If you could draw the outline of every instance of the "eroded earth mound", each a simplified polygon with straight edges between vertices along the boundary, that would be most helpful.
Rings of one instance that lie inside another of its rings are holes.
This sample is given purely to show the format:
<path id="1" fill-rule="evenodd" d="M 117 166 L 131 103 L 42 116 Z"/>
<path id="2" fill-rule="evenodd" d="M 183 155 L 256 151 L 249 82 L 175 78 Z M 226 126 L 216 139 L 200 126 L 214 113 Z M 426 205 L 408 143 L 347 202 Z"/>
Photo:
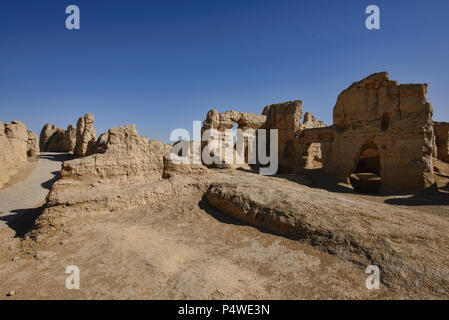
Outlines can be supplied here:
<path id="1" fill-rule="evenodd" d="M 14 121 L 4 124 L 0 120 L 0 189 L 10 178 L 10 177 L 17 173 L 18 169 L 23 161 L 24 161 L 30 156 L 36 155 L 39 151 L 39 147 L 36 134 L 32 131 L 27 129 L 24 123 L 18 121 Z"/>

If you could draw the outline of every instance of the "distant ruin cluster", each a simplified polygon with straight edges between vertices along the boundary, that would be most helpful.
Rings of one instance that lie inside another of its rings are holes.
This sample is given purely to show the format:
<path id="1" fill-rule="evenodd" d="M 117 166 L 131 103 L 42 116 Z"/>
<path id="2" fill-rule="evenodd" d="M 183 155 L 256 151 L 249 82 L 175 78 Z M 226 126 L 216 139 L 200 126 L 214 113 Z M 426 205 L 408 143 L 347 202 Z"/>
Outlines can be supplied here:
<path id="1" fill-rule="evenodd" d="M 94 126 L 94 115 L 88 113 L 78 119 L 76 127 L 74 127 L 70 124 L 66 130 L 56 127 L 55 125 L 47 124 L 41 129 L 39 144 L 41 151 L 48 152 L 71 152 L 80 157 L 92 154 L 92 149 L 96 141 L 96 132 Z"/>
<path id="2" fill-rule="evenodd" d="M 333 124 L 328 126 L 308 112 L 303 115 L 302 101 L 291 101 L 266 106 L 261 114 L 246 113 L 238 111 L 228 111 L 220 113 L 215 110 L 209 110 L 201 129 L 202 134 L 209 129 L 214 129 L 223 134 L 223 140 L 227 130 L 238 129 L 242 132 L 256 132 L 261 129 L 277 129 L 278 138 L 277 149 L 278 174 L 293 174 L 313 172 L 333 177 L 338 181 L 352 184 L 355 190 L 368 193 L 387 192 L 419 192 L 435 186 L 434 169 L 438 170 L 438 161 L 449 162 L 449 123 L 437 122 L 432 121 L 433 109 L 426 97 L 427 84 L 400 84 L 396 81 L 389 80 L 387 72 L 372 74 L 361 81 L 354 83 L 340 94 L 333 111 Z M 107 133 L 97 139 L 93 123 L 94 119 L 93 114 L 87 114 L 78 120 L 76 128 L 70 126 L 65 130 L 47 124 L 42 130 L 39 143 L 41 151 L 73 152 L 80 157 L 105 152 Z M 195 172 L 199 164 L 181 165 L 177 168 L 168 159 L 164 159 L 164 167 L 173 170 Z M 245 140 L 244 151 L 244 161 L 254 169 L 266 164 L 257 157 L 255 164 L 248 159 L 249 141 Z M 210 167 L 237 167 L 240 163 L 229 161 L 222 152 L 218 155 L 223 157 L 221 166 L 206 164 Z M 234 141 L 222 141 L 224 146 L 230 144 L 236 148 Z M 201 151 L 210 143 L 202 141 Z M 266 145 L 270 146 L 270 136 L 266 135 Z M 132 136 L 140 137 L 135 132 Z"/>
<path id="3" fill-rule="evenodd" d="M 263 136 L 257 133 L 277 129 L 277 174 L 290 174 L 315 173 L 335 178 L 339 182 L 350 183 L 356 191 L 372 193 L 385 192 L 418 192 L 436 187 L 434 173 L 442 162 L 449 162 L 449 123 L 432 121 L 433 108 L 426 98 L 427 84 L 403 84 L 390 80 L 386 72 L 371 75 L 360 81 L 354 83 L 340 94 L 333 111 L 333 124 L 328 126 L 308 112 L 303 115 L 302 101 L 291 101 L 266 106 L 261 114 L 228 111 L 221 113 L 210 109 L 201 127 L 201 135 L 212 129 L 218 132 L 223 146 L 237 148 L 237 143 L 224 133 L 237 128 L 242 133 L 255 132 L 256 139 L 263 139 L 264 152 L 275 153 L 270 147 L 270 133 Z M 169 177 L 173 171 L 196 174 L 213 167 L 226 168 L 241 166 L 241 161 L 222 159 L 223 165 L 212 165 L 204 160 L 204 150 L 209 151 L 210 141 L 201 141 L 198 147 L 201 157 L 192 163 L 176 165 L 170 156 L 170 149 L 179 148 L 179 142 L 171 146 L 139 136 L 134 124 L 112 129 L 96 138 L 93 114 L 86 114 L 78 120 L 75 128 L 70 124 L 66 130 L 47 123 L 43 128 L 38 143 L 36 134 L 26 129 L 23 123 L 0 124 L 0 155 L 2 184 L 13 174 L 19 160 L 23 160 L 39 152 L 70 152 L 79 158 L 96 155 L 93 159 L 68 161 L 63 165 L 62 175 L 69 170 L 76 175 L 91 171 L 92 175 L 129 177 L 154 176 Z M 266 158 L 262 159 L 263 153 L 256 152 L 256 159 L 249 157 L 250 142 L 245 134 L 243 145 L 243 165 L 248 164 L 253 171 L 267 166 Z M 224 157 L 225 153 L 219 152 L 212 157 Z M 194 142 L 182 141 L 190 145 Z"/>
<path id="4" fill-rule="evenodd" d="M 385 71 L 370 76 L 353 84 L 340 94 L 333 111 L 333 125 L 327 126 L 321 121 L 316 120 L 311 113 L 306 113 L 302 124 L 303 109 L 301 101 L 290 101 L 265 107 L 261 115 L 229 111 L 220 114 L 214 110 L 209 111 L 203 125 L 203 129 L 214 128 L 223 131 L 235 126 L 244 131 L 248 129 L 278 129 L 278 149 L 279 173 L 300 173 L 311 169 L 333 177 L 342 182 L 350 182 L 356 190 L 364 192 L 415 192 L 425 190 L 434 185 L 434 169 L 436 159 L 449 162 L 448 141 L 449 123 L 432 122 L 433 108 L 426 98 L 427 84 L 400 84 L 389 79 Z"/>

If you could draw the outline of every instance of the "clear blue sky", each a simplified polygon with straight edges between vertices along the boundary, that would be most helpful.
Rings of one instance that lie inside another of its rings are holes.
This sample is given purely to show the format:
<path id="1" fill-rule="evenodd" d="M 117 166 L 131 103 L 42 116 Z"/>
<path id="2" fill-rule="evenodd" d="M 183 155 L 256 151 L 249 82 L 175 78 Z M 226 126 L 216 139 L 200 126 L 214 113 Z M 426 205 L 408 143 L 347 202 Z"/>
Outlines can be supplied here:
<path id="1" fill-rule="evenodd" d="M 140 134 L 168 141 L 172 129 L 182 127 L 191 130 L 192 120 L 204 120 L 207 110 L 214 108 L 221 112 L 230 109 L 260 113 L 265 105 L 295 99 L 303 100 L 305 109 L 328 124 L 332 124 L 332 111 L 339 93 L 353 82 L 375 72 L 388 71 L 391 78 L 404 83 L 428 83 L 430 88 L 428 96 L 435 109 L 434 119 L 449 122 L 449 1 L 360 0 L 256 1 L 213 0 L 203 1 L 74 0 L 30 1 L 15 0 L 0 2 L 0 117 L 1 121 L 21 120 L 37 134 L 46 122 L 65 127 L 87 112 L 95 113 L 97 134 L 112 127 L 130 123 L 136 124 Z M 379 5 L 381 12 L 381 31 L 370 31 L 365 28 L 365 7 L 370 4 Z M 79 5 L 81 13 L 81 29 L 77 31 L 65 29 L 65 7 L 71 4 Z"/>

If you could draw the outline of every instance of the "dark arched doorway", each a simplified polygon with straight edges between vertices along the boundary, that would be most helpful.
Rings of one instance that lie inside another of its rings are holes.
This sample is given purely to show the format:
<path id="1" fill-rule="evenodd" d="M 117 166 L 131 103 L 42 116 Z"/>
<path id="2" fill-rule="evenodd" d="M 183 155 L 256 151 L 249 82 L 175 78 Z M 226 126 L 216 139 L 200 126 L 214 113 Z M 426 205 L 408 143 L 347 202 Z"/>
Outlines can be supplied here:
<path id="1" fill-rule="evenodd" d="M 368 142 L 370 143 L 366 143 L 362 146 L 360 154 L 357 160 L 357 164 L 355 170 L 349 177 L 350 182 L 356 191 L 363 193 L 378 193 L 380 189 L 382 183 L 382 179 L 380 174 L 381 170 L 379 151 L 378 150 L 377 145 L 372 142 Z"/>

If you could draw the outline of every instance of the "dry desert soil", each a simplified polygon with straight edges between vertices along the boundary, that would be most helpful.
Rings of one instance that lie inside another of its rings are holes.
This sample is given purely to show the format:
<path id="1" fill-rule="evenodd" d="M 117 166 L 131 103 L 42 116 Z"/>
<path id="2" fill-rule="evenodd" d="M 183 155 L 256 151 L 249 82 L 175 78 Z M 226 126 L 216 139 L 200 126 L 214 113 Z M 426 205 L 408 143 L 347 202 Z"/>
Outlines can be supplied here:
<path id="1" fill-rule="evenodd" d="M 25 163 L 20 175 L 13 178 L 12 182 L 0 191 L 0 299 L 388 299 L 417 297 L 415 292 L 408 293 L 406 284 L 396 289 L 381 283 L 381 290 L 368 290 L 365 285 L 366 278 L 365 267 L 331 252 L 325 252 L 307 243 L 276 234 L 236 219 L 214 208 L 200 195 L 182 195 L 170 200 L 122 210 L 118 209 L 107 212 L 85 212 L 71 218 L 69 225 L 42 242 L 35 241 L 25 236 L 40 213 L 48 191 L 55 180 L 62 161 L 68 158 L 67 154 L 43 153 L 30 162 Z M 317 176 L 297 177 L 288 176 L 262 177 L 247 172 L 233 170 L 226 173 L 230 178 L 270 182 L 273 188 L 288 188 L 299 197 L 305 192 L 333 199 L 337 202 L 354 201 L 369 206 L 390 206 L 415 213 L 449 219 L 449 203 L 445 187 L 448 181 L 444 174 L 440 175 L 440 192 L 418 196 L 372 196 L 356 194 L 346 186 L 329 186 Z M 66 289 L 66 268 L 70 264 L 80 268 L 80 290 Z M 432 294 L 425 293 L 418 298 L 430 298 Z M 13 290 L 14 296 L 6 296 Z"/>

